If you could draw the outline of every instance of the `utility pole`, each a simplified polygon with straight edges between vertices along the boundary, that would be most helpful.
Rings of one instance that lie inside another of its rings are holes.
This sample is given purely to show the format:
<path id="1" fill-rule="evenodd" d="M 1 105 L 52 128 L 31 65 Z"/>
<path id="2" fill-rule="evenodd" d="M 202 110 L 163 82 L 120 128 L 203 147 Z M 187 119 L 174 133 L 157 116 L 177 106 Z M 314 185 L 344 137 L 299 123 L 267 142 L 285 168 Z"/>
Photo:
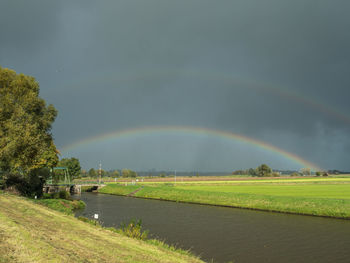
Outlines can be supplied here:
<path id="1" fill-rule="evenodd" d="M 175 171 L 175 185 L 176 183 L 176 169 Z"/>
<path id="2" fill-rule="evenodd" d="M 99 185 L 101 185 L 101 181 L 102 171 L 102 165 L 100 160 L 99 169 Z"/>

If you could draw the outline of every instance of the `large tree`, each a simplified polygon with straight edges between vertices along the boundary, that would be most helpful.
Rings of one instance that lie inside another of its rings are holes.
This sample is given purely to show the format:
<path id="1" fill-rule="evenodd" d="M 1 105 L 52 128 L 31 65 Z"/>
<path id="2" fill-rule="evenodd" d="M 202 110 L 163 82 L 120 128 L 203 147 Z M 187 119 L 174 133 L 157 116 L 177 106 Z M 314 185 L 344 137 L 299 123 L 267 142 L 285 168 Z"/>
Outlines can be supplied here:
<path id="1" fill-rule="evenodd" d="M 23 174 L 28 174 L 28 172 L 45 167 L 52 167 L 56 165 L 58 161 L 58 152 L 54 144 L 51 132 L 51 126 L 56 117 L 57 113 L 56 109 L 51 105 L 47 106 L 44 100 L 39 97 L 39 84 L 34 78 L 23 74 L 18 74 L 14 71 L 9 69 L 0 67 L 0 170 L 8 172 L 19 172 Z"/>

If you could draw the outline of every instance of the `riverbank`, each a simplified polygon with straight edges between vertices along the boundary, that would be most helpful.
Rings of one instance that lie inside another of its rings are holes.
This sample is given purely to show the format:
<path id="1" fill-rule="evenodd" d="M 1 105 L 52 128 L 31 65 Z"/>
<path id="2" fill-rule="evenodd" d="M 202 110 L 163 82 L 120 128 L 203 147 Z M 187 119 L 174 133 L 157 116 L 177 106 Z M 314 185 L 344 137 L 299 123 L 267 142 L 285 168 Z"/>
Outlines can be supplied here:
<path id="1" fill-rule="evenodd" d="M 269 184 L 267 181 L 248 184 L 244 181 L 233 184 L 215 182 L 214 184 L 209 183 L 193 184 L 183 183 L 171 184 L 161 184 L 161 183 L 150 185 L 147 184 L 126 186 L 123 184 L 110 184 L 98 191 L 102 193 L 129 196 L 134 192 L 134 197 L 190 203 L 204 204 L 220 206 L 261 210 L 266 211 L 328 217 L 346 219 L 350 219 L 350 187 L 349 180 L 315 180 L 307 182 L 300 179 L 300 181 L 294 180 L 295 181 L 286 180 L 287 182 L 279 181 L 279 183 L 273 181 Z"/>
<path id="2" fill-rule="evenodd" d="M 83 222 L 69 215 L 51 209 L 27 199 L 7 194 L 0 194 L 0 262 L 112 262 L 202 262 L 201 260 L 182 251 L 178 251 L 158 241 L 142 241 L 129 238 L 109 230 Z"/>
<path id="3" fill-rule="evenodd" d="M 74 210 L 81 209 L 85 208 L 85 204 L 83 201 L 77 200 L 73 200 L 55 199 L 39 199 L 34 201 L 37 203 L 43 205 L 47 207 L 55 210 L 61 212 L 71 215 L 72 215 Z"/>

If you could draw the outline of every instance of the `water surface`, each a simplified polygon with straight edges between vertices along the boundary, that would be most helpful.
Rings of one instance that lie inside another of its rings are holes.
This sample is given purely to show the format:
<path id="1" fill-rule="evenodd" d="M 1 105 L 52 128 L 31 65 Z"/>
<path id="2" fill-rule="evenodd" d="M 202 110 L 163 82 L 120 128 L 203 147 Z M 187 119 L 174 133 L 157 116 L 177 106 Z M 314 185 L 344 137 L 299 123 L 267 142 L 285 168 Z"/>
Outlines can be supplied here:
<path id="1" fill-rule="evenodd" d="M 152 236 L 164 240 L 170 244 L 176 244 L 182 248 L 189 249 L 206 261 L 214 259 L 214 262 L 227 262 L 232 260 L 237 263 L 242 262 L 250 263 L 263 262 L 285 263 L 306 262 L 310 263 L 335 262 L 350 262 L 350 221 L 344 220 L 274 213 L 240 209 L 178 203 L 163 201 L 141 199 L 92 193 L 83 193 L 80 198 L 87 204 L 86 210 L 76 213 L 91 218 L 94 213 L 99 213 L 100 221 L 106 226 L 120 227 L 121 222 L 127 222 L 134 218 L 142 219 L 144 228 L 150 230 Z"/>

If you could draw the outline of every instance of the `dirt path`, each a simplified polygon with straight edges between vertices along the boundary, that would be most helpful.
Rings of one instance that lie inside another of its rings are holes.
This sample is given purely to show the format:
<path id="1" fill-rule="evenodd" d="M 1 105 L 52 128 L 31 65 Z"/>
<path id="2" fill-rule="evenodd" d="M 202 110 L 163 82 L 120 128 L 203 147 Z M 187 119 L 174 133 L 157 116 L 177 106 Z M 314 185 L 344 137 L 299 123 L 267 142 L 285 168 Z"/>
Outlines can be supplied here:
<path id="1" fill-rule="evenodd" d="M 134 191 L 128 194 L 127 196 L 130 197 L 134 196 L 136 193 L 143 189 L 144 186 L 141 187 Z"/>

